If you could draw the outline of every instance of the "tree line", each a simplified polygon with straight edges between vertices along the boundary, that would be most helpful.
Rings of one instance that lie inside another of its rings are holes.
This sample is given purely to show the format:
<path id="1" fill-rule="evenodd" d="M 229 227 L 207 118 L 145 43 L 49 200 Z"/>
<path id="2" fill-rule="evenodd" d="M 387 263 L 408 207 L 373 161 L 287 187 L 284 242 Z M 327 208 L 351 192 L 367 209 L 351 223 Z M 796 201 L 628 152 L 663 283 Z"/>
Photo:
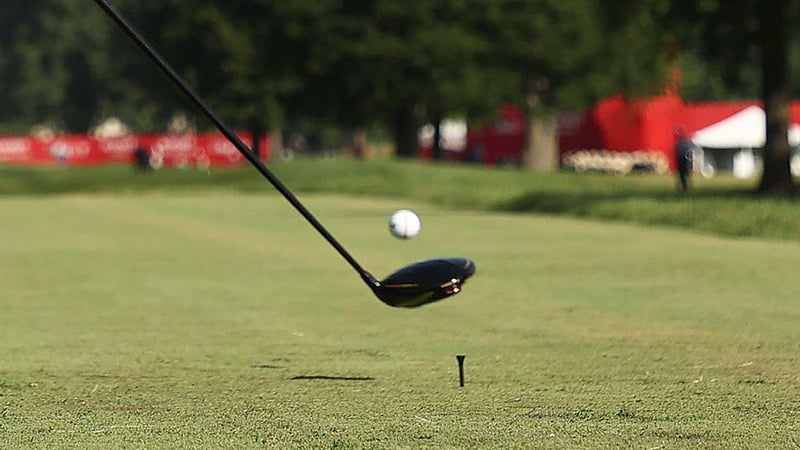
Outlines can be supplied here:
<path id="1" fill-rule="evenodd" d="M 787 75 L 800 65 L 800 56 L 789 47 L 798 34 L 789 23 L 800 16 L 796 3 L 785 0 L 711 0 L 700 2 L 689 0 L 374 0 L 116 0 L 112 3 L 125 14 L 202 96 L 234 127 L 260 131 L 309 122 L 349 130 L 383 129 L 392 139 L 400 156 L 413 156 L 417 153 L 416 132 L 420 124 L 457 114 L 475 122 L 491 117 L 499 104 L 518 104 L 534 118 L 551 116 L 555 111 L 585 108 L 604 96 L 622 92 L 632 96 L 649 95 L 661 91 L 673 67 L 681 68 L 683 97 L 689 100 L 763 98 L 770 120 L 766 172 L 778 174 L 763 190 L 792 190 L 788 169 L 788 144 L 780 143 L 780 128 L 789 99 L 800 90 Z M 115 116 L 138 131 L 160 131 L 176 112 L 195 113 L 190 106 L 92 1 L 82 0 L 8 0 L 0 4 L 0 132 L 27 133 L 34 124 L 49 123 L 63 131 L 84 132 L 107 117 Z"/>

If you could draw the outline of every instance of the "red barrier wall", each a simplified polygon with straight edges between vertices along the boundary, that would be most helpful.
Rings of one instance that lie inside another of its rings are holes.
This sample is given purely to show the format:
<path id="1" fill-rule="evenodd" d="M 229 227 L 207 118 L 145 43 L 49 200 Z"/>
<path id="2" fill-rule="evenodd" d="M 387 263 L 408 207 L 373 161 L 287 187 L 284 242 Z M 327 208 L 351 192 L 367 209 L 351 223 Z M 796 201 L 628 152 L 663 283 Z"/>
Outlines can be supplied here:
<path id="1" fill-rule="evenodd" d="M 47 139 L 41 139 L 28 136 L 0 136 L 0 163 L 34 165 L 49 165 L 94 166 L 108 164 L 130 164 L 133 160 L 133 154 L 136 149 L 141 147 L 151 152 L 151 161 L 159 165 L 169 167 L 199 166 L 204 167 L 229 167 L 242 165 L 247 161 L 239 152 L 223 135 L 216 133 L 187 133 L 185 134 L 151 134 L 129 135 L 112 138 L 97 138 L 85 135 L 62 135 Z M 269 139 L 266 135 L 260 142 L 260 158 L 267 161 L 270 156 Z M 252 137 L 246 133 L 236 133 L 247 146 L 252 146 Z"/>

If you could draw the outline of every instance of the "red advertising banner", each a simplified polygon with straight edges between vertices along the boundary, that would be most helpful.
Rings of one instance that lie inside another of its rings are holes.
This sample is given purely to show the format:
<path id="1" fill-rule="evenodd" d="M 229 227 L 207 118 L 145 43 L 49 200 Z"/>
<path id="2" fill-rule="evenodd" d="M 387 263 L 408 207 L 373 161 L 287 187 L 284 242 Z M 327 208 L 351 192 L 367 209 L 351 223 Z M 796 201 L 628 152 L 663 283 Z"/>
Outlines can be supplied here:
<path id="1" fill-rule="evenodd" d="M 34 163 L 39 159 L 35 152 L 35 148 L 33 139 L 26 137 L 0 137 L 0 162 L 5 163 Z"/>
<path id="2" fill-rule="evenodd" d="M 0 136 L 0 163 L 30 165 L 49 165 L 94 166 L 108 164 L 129 164 L 133 162 L 135 152 L 138 148 L 149 152 L 151 164 L 155 167 L 232 167 L 244 164 L 246 160 L 240 153 L 223 135 L 216 133 L 183 133 L 181 134 L 152 134 L 128 135 L 110 138 L 97 138 L 86 135 L 62 135 L 44 139 L 28 136 Z M 270 157 L 268 136 L 264 136 L 260 143 L 260 158 L 266 161 Z M 246 145 L 252 146 L 252 137 L 245 132 L 236 134 Z"/>

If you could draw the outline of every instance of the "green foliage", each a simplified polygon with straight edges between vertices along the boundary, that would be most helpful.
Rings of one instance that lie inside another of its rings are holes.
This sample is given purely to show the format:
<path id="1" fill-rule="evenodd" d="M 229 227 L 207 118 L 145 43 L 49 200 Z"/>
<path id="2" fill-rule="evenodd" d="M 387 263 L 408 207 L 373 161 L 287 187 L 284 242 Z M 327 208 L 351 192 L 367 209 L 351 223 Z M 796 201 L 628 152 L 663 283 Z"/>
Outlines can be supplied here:
<path id="1" fill-rule="evenodd" d="M 95 83 L 105 82 L 94 75 L 102 71 L 107 25 L 99 11 L 93 10 L 86 13 L 84 2 L 76 0 L 47 0 L 35 3 L 16 1 L 8 2 L 3 5 L 3 23 L 4 31 L 0 36 L 0 48 L 4 56 L 0 64 L 0 82 L 4 86 L 3 99 L 0 103 L 0 121 L 9 121 L 20 131 L 27 131 L 35 123 L 50 122 L 68 129 L 84 129 L 91 125 L 97 106 Z M 81 15 L 81 21 L 67 19 Z"/>
<path id="2" fill-rule="evenodd" d="M 795 191 L 788 163 L 790 149 L 786 136 L 788 132 L 789 119 L 787 112 L 791 98 L 792 85 L 790 71 L 792 48 L 798 36 L 794 22 L 800 15 L 800 7 L 794 2 L 783 0 L 760 2 L 753 0 L 737 0 L 726 2 L 712 0 L 703 2 L 677 1 L 671 4 L 666 15 L 668 20 L 684 29 L 673 37 L 680 47 L 702 54 L 703 58 L 725 67 L 720 73 L 726 87 L 740 86 L 745 82 L 743 75 L 750 75 L 754 72 L 741 67 L 755 66 L 759 67 L 760 83 L 759 93 L 765 109 L 767 136 L 763 154 L 764 168 L 758 192 L 771 196 L 793 196 Z"/>
<path id="3" fill-rule="evenodd" d="M 683 94 L 689 100 L 750 99 L 760 97 L 762 93 L 762 79 L 759 44 L 758 1 L 748 0 L 718 1 L 671 1 L 666 17 L 670 37 L 678 43 L 682 56 L 682 67 L 685 73 Z M 786 16 L 782 19 L 789 24 L 794 23 L 800 16 L 800 6 L 795 2 L 787 2 Z M 789 51 L 790 72 L 800 74 L 800 52 Z M 800 35 L 795 27 L 789 26 L 790 47 L 795 47 Z M 795 76 L 791 91 L 795 97 L 800 93 L 800 84 Z"/>
<path id="4" fill-rule="evenodd" d="M 399 3 L 387 0 L 352 2 L 330 1 L 295 1 L 291 2 L 239 0 L 231 2 L 173 0 L 169 2 L 120 2 L 119 8 L 210 103 L 236 126 L 280 124 L 287 121 L 311 119 L 350 127 L 381 123 L 391 129 L 399 115 L 413 114 L 416 122 L 452 112 L 483 118 L 502 102 L 525 103 L 533 88 L 548 108 L 580 107 L 619 88 L 622 79 L 634 73 L 647 85 L 656 74 L 639 66 L 660 53 L 646 31 L 654 25 L 647 6 L 629 5 L 636 15 L 611 17 L 614 9 L 598 1 L 437 0 Z M 12 87 L 4 120 L 12 120 L 11 111 L 23 111 L 21 122 L 57 121 L 70 130 L 79 130 L 108 115 L 118 115 L 136 128 L 157 129 L 186 104 L 141 54 L 95 9 L 75 0 L 49 0 L 32 9 L 11 1 L 0 7 L 13 16 L 0 44 L 6 57 L 0 63 L 0 73 L 6 85 Z"/>
<path id="5" fill-rule="evenodd" d="M 682 74 L 681 95 L 687 101 L 715 101 L 753 99 L 759 98 L 761 85 L 761 74 L 757 64 L 744 64 L 738 72 L 737 78 L 745 81 L 732 87 L 728 80 L 729 76 L 719 66 L 704 59 L 696 53 L 688 52 L 681 55 L 679 59 L 679 65 Z"/>
<path id="6" fill-rule="evenodd" d="M 548 111 L 583 108 L 599 98 L 622 90 L 633 95 L 647 95 L 660 90 L 678 41 L 687 99 L 752 98 L 759 90 L 758 53 L 755 49 L 754 1 L 749 0 L 696 2 L 655 0 L 614 2 L 599 0 L 449 0 L 398 2 L 389 0 L 346 1 L 206 0 L 119 0 L 118 7 L 233 127 L 303 126 L 310 123 L 347 129 L 373 127 L 390 130 L 397 141 L 405 133 L 405 144 L 415 146 L 414 132 L 418 123 L 454 113 L 478 121 L 494 115 L 498 104 L 511 103 Z M 35 4 L 14 0 L 0 4 L 0 130 L 27 132 L 33 124 L 51 122 L 68 131 L 82 131 L 108 116 L 117 116 L 137 130 L 162 130 L 175 112 L 197 114 L 155 68 L 96 7 L 77 0 L 43 0 Z M 788 21 L 800 14 L 796 5 L 789 5 Z M 201 129 L 209 126 L 201 119 L 196 119 Z M 794 68 L 800 61 L 792 51 Z"/>

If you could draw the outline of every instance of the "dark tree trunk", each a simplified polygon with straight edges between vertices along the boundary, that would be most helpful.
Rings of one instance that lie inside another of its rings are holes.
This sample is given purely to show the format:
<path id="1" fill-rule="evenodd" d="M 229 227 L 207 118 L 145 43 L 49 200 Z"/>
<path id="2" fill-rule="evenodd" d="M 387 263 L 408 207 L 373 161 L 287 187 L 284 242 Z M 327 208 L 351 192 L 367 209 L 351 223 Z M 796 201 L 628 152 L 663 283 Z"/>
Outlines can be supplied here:
<path id="1" fill-rule="evenodd" d="M 256 121 L 252 121 L 250 125 L 250 131 L 252 138 L 252 144 L 251 149 L 255 157 L 260 160 L 262 155 L 261 142 L 264 132 L 264 127 L 262 127 L 260 123 Z"/>
<path id="2" fill-rule="evenodd" d="M 772 196 L 784 196 L 793 195 L 795 190 L 790 169 L 790 149 L 787 135 L 789 119 L 790 86 L 788 64 L 788 44 L 785 0 L 758 1 L 760 28 L 760 41 L 762 66 L 763 98 L 766 115 L 766 142 L 764 150 L 764 168 L 759 188 L 760 193 Z"/>
<path id="3" fill-rule="evenodd" d="M 431 156 L 433 160 L 440 160 L 443 158 L 442 139 L 441 133 L 442 123 L 442 118 L 436 117 L 433 124 L 434 130 L 432 140 Z"/>
<path id="4" fill-rule="evenodd" d="M 350 132 L 349 143 L 350 151 L 355 159 L 362 160 L 367 158 L 368 148 L 368 140 L 366 130 L 362 128 L 356 128 Z"/>
<path id="5" fill-rule="evenodd" d="M 65 111 L 66 109 L 65 120 L 68 130 L 76 132 L 86 132 L 92 126 L 93 115 L 97 110 L 98 101 L 95 89 L 87 88 L 94 84 L 92 71 L 85 57 L 74 50 L 68 54 L 65 61 L 65 66 L 69 76 L 66 88 Z"/>
<path id="6" fill-rule="evenodd" d="M 417 122 L 412 108 L 400 108 L 392 115 L 392 132 L 396 147 L 396 156 L 400 158 L 413 158 L 418 156 Z"/>
<path id="7" fill-rule="evenodd" d="M 526 167 L 533 170 L 543 172 L 553 172 L 557 171 L 559 163 L 558 146 L 558 125 L 557 118 L 553 115 L 536 115 L 529 111 L 526 126 L 525 146 L 523 149 L 523 161 Z"/>
<path id="8" fill-rule="evenodd" d="M 269 145 L 267 154 L 265 155 L 267 160 L 277 157 L 279 158 L 283 156 L 284 152 L 283 143 L 283 133 L 282 128 L 274 127 L 268 130 L 269 136 Z"/>

